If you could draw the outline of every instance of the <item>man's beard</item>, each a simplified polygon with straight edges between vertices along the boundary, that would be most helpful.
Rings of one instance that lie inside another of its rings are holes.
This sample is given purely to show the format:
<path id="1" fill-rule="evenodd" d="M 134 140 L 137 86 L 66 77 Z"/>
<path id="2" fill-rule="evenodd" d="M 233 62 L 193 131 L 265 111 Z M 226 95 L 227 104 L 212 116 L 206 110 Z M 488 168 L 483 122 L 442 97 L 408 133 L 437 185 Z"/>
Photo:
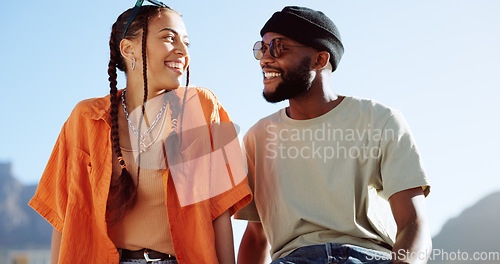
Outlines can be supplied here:
<path id="1" fill-rule="evenodd" d="M 278 84 L 274 92 L 268 92 L 270 93 L 263 92 L 263 96 L 268 102 L 275 103 L 300 96 L 304 94 L 308 91 L 312 84 L 310 68 L 311 58 L 306 56 L 299 64 L 296 68 L 291 70 L 286 73 L 280 70 L 281 74 L 282 82 Z"/>

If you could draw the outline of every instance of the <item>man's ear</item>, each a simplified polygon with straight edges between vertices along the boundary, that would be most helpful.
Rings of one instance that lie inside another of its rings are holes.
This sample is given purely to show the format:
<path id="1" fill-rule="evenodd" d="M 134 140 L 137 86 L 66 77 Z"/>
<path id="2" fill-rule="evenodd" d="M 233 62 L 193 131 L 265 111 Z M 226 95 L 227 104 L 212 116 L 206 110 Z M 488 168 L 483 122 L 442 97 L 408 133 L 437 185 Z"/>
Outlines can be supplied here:
<path id="1" fill-rule="evenodd" d="M 330 54 L 326 51 L 320 51 L 316 54 L 313 68 L 316 70 L 322 70 L 327 67 L 328 63 L 330 59 Z"/>

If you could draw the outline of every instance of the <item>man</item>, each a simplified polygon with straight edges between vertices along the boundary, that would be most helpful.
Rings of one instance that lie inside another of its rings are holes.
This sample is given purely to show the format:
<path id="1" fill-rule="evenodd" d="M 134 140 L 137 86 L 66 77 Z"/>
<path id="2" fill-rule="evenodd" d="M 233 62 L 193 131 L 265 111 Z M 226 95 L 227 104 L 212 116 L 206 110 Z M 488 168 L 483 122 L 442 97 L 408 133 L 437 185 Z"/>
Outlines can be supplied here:
<path id="1" fill-rule="evenodd" d="M 352 97 L 335 95 L 330 88 L 330 77 L 337 67 L 344 50 L 338 30 L 332 21 L 321 12 L 307 8 L 290 6 L 274 14 L 261 29 L 262 40 L 254 45 L 254 55 L 260 62 L 264 77 L 264 98 L 271 103 L 289 100 L 289 106 L 257 122 L 245 135 L 244 144 L 248 162 L 249 180 L 254 193 L 254 201 L 236 214 L 236 218 L 250 220 L 239 248 L 238 264 L 264 263 L 268 242 L 271 247 L 272 264 L 325 263 L 426 263 L 431 249 L 424 198 L 429 192 L 430 187 L 410 131 L 401 114 L 397 111 L 374 101 Z"/>

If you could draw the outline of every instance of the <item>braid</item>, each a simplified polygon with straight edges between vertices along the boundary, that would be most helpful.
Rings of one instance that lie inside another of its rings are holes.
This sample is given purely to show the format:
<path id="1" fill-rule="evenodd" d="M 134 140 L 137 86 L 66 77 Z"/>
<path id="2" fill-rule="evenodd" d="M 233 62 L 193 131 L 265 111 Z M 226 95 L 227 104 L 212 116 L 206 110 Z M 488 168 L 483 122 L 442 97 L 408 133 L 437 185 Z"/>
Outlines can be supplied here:
<path id="1" fill-rule="evenodd" d="M 186 70 L 186 89 L 188 88 L 190 79 L 190 76 L 189 65 Z"/>
<path id="2" fill-rule="evenodd" d="M 119 64 L 123 64 L 123 60 L 119 52 L 116 48 L 116 39 L 111 37 L 109 42 L 110 48 L 110 60 L 108 66 L 108 71 L 110 86 L 110 103 L 111 131 L 112 149 L 122 168 L 120 177 L 111 180 L 110 189 L 108 198 L 106 220 L 112 223 L 116 222 L 123 217 L 125 212 L 134 206 L 137 196 L 137 191 L 131 176 L 126 167 L 121 150 L 118 128 L 118 105 L 117 82 L 117 67 L 124 66 Z M 116 32 L 116 25 L 114 25 L 112 31 L 112 37 Z"/>
<path id="3" fill-rule="evenodd" d="M 108 66 L 108 71 L 110 86 L 110 97 L 111 139 L 114 156 L 119 162 L 122 169 L 119 177 L 112 177 L 108 197 L 106 215 L 106 221 L 110 223 L 115 223 L 122 219 L 127 211 L 131 209 L 135 204 L 137 199 L 137 187 L 128 171 L 121 151 L 120 144 L 118 121 L 119 98 L 117 87 L 117 69 L 127 73 L 127 67 L 120 51 L 120 44 L 125 27 L 132 12 L 132 7 L 121 14 L 113 25 L 109 43 L 110 49 L 110 60 Z M 145 106 L 148 95 L 147 68 L 146 55 L 146 43 L 149 19 L 154 14 L 160 12 L 165 9 L 175 12 L 180 15 L 178 12 L 168 7 L 159 7 L 148 5 L 141 7 L 136 17 L 127 30 L 125 37 L 127 39 L 133 39 L 137 38 L 141 30 L 143 31 L 142 38 L 143 76 L 144 82 L 144 95 L 141 119 L 145 114 Z M 139 183 L 140 163 L 140 154 L 139 154 L 137 178 L 137 184 Z M 142 119 L 139 123 L 141 125 Z"/>
<path id="4" fill-rule="evenodd" d="M 172 130 L 167 137 L 165 141 L 164 155 L 167 166 L 168 166 L 167 155 L 170 155 L 171 166 L 177 164 L 183 161 L 183 157 L 181 153 L 182 141 L 182 128 L 183 112 L 186 102 L 187 95 L 187 91 L 189 84 L 189 65 L 186 70 L 186 85 L 181 106 L 180 99 L 177 95 L 172 96 L 170 102 L 169 100 L 169 105 L 171 112 L 172 127 L 171 128 Z M 166 151 L 168 148 L 168 154 Z"/>
<path id="5" fill-rule="evenodd" d="M 169 102 L 169 106 L 172 114 L 172 119 L 178 119 L 179 117 L 179 113 L 181 112 L 181 108 L 180 99 L 178 96 L 172 96 L 170 101 Z M 189 65 L 186 70 L 186 92 L 189 85 Z M 186 98 L 184 98 L 183 101 L 182 105 L 186 104 L 185 103 Z M 180 121 L 182 120 L 177 120 Z"/>
<path id="6" fill-rule="evenodd" d="M 141 130 L 142 124 L 145 114 L 145 109 L 148 96 L 148 92 L 147 69 L 147 59 L 146 52 L 147 40 L 148 26 L 149 16 L 147 16 L 143 24 L 142 31 L 143 29 L 142 40 L 142 50 L 143 70 L 144 92 L 142 108 L 141 107 L 142 113 L 141 117 L 140 115 L 139 124 L 139 130 L 138 132 L 140 136 L 141 134 Z M 139 151 L 138 159 L 137 178 L 137 186 L 139 183 L 140 168 L 141 160 L 141 152 Z M 138 140 L 138 144 L 137 149 L 140 150 L 141 148 L 140 144 L 140 140 Z"/>
<path id="7" fill-rule="evenodd" d="M 187 92 L 187 91 L 189 84 L 190 75 L 189 66 L 188 66 L 186 70 L 186 90 L 183 97 L 182 107 L 183 110 L 186 102 Z M 180 123 L 181 127 L 180 131 L 182 134 L 182 123 L 183 115 L 182 113 Z"/>
<path id="8" fill-rule="evenodd" d="M 190 75 L 189 66 L 188 66 L 186 70 L 186 89 L 183 98 L 181 114 L 180 123 L 180 140 L 179 147 L 183 146 L 182 145 L 182 133 L 183 115 L 184 117 L 183 112 L 186 102 L 187 95 L 187 91 L 189 84 Z M 179 151 L 181 151 L 180 148 Z"/>
<path id="9" fill-rule="evenodd" d="M 143 114 L 144 114 L 145 108 L 144 106 L 146 103 L 148 95 L 148 91 L 147 70 L 147 64 L 146 47 L 147 43 L 148 23 L 149 17 L 147 17 L 145 22 L 144 23 L 143 27 L 142 44 L 142 49 L 143 69 L 144 90 L 143 106 L 142 109 Z"/>
<path id="10" fill-rule="evenodd" d="M 108 71 L 110 86 L 110 100 L 111 134 L 112 148 L 114 153 L 114 157 L 117 158 L 122 169 L 119 177 L 112 177 L 107 203 L 106 220 L 111 223 L 115 223 L 124 217 L 126 212 L 135 205 L 137 198 L 137 188 L 127 168 L 121 151 L 120 144 L 118 121 L 118 100 L 119 100 L 117 88 L 117 68 L 122 71 L 126 72 L 126 66 L 119 47 L 124 28 L 132 9 L 129 9 L 120 15 L 117 20 L 113 25 L 109 43 L 110 49 L 110 60 L 108 66 Z M 144 21 L 146 32 L 147 34 L 147 27 L 149 15 L 155 12 L 159 12 L 160 9 L 156 7 L 144 6 L 141 9 L 136 19 L 130 26 L 126 36 L 128 38 L 132 38 L 136 37 L 140 28 L 137 21 Z"/>

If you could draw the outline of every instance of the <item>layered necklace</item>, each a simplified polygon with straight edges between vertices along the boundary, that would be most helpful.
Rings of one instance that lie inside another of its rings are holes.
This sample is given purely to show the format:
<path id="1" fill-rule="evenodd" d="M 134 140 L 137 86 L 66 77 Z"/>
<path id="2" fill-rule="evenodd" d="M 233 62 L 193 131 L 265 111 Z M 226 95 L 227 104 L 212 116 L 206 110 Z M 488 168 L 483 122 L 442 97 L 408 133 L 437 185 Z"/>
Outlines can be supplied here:
<path id="1" fill-rule="evenodd" d="M 140 146 L 140 148 L 139 152 L 142 153 L 146 151 L 154 142 L 154 140 L 148 145 L 147 146 L 145 140 L 149 137 L 151 133 L 158 123 L 162 116 L 165 111 L 168 101 L 169 100 L 165 100 L 164 104 L 163 104 L 151 125 L 146 131 L 145 133 L 139 133 L 133 124 L 129 117 L 129 113 L 128 113 L 125 101 L 126 88 L 125 88 L 121 95 L 121 99 L 126 119 L 127 119 L 129 127 L 132 131 L 134 135 L 138 138 Z M 140 128 L 141 124 L 140 123 L 138 128 Z"/>

